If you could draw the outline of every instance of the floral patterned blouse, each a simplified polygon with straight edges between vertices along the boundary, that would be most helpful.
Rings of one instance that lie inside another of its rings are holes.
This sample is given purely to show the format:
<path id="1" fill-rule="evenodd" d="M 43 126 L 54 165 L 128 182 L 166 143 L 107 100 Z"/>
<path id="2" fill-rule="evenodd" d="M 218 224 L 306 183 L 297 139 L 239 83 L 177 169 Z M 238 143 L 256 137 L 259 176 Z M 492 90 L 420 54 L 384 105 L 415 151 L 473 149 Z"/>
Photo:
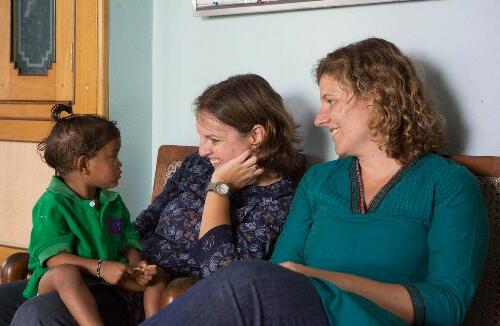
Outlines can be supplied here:
<path id="1" fill-rule="evenodd" d="M 208 183 L 214 170 L 208 159 L 196 153 L 187 158 L 176 172 L 168 181 L 163 190 L 155 199 L 151 205 L 138 216 L 134 223 L 135 228 L 139 231 L 143 246 L 142 257 L 150 263 L 160 265 L 172 276 L 189 276 L 204 278 L 224 266 L 235 260 L 254 258 L 261 259 L 269 259 L 276 239 L 279 234 L 286 219 L 296 186 L 288 176 L 273 184 L 261 187 L 253 185 L 235 192 L 230 196 L 230 213 L 231 225 L 222 225 L 212 228 L 200 240 L 198 237 Z"/>

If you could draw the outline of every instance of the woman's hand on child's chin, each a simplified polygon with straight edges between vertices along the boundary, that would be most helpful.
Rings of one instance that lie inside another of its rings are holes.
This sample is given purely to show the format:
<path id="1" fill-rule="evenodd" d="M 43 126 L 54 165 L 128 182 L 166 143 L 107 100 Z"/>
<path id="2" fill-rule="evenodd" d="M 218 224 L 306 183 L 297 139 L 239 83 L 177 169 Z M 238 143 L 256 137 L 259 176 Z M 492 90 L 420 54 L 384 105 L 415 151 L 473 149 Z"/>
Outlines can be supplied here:
<path id="1" fill-rule="evenodd" d="M 251 154 L 249 149 L 238 156 L 220 166 L 221 167 L 216 168 L 212 176 L 212 181 L 217 182 L 222 181 L 230 184 L 233 189 L 241 189 L 256 182 L 257 177 L 265 171 L 257 166 L 257 157 Z"/>
<path id="2" fill-rule="evenodd" d="M 131 267 L 125 264 L 119 262 L 107 261 L 102 261 L 101 266 L 100 277 L 109 284 L 116 285 L 134 273 Z"/>

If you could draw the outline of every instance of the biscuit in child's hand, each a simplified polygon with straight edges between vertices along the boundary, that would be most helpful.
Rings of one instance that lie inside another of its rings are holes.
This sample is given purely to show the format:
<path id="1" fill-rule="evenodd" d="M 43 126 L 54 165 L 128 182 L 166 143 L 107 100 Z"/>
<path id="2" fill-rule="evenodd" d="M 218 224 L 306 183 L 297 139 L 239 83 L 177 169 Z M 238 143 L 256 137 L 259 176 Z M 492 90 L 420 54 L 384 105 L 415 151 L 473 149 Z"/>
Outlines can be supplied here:
<path id="1" fill-rule="evenodd" d="M 147 271 L 152 271 L 156 270 L 156 265 L 152 264 L 154 265 L 148 265 L 141 267 L 134 267 L 133 270 L 139 272 L 143 273 Z"/>
<path id="2" fill-rule="evenodd" d="M 144 271 L 152 271 L 156 270 L 156 265 L 152 264 L 154 265 L 148 265 L 144 267 Z"/>

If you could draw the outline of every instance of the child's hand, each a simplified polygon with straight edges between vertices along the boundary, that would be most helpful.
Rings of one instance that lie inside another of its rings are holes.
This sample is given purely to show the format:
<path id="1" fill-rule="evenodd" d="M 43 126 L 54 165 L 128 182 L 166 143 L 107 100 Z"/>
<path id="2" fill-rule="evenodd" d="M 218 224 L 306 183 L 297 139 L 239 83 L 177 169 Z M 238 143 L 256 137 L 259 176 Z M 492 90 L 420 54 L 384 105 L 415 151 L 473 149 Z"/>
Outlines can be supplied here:
<path id="1" fill-rule="evenodd" d="M 141 257 L 139 253 L 136 248 L 132 247 L 128 247 L 127 249 L 122 252 L 122 254 L 127 260 L 130 266 L 134 267 L 138 265 L 141 261 Z"/>
<path id="2" fill-rule="evenodd" d="M 256 165 L 258 159 L 250 153 L 249 149 L 238 156 L 227 162 L 220 167 L 216 168 L 212 176 L 212 182 L 222 181 L 230 184 L 233 189 L 241 189 L 256 182 L 257 177 L 265 171 Z"/>
<path id="3" fill-rule="evenodd" d="M 110 261 L 102 261 L 101 266 L 100 277 L 109 284 L 116 285 L 132 275 L 133 271 L 131 267 L 122 263 L 118 262 Z"/>
<path id="4" fill-rule="evenodd" d="M 143 286 L 145 286 L 149 284 L 158 271 L 156 265 L 148 265 L 146 261 L 141 261 L 137 266 L 133 268 L 134 273 L 134 277 L 137 282 L 138 283 Z"/>

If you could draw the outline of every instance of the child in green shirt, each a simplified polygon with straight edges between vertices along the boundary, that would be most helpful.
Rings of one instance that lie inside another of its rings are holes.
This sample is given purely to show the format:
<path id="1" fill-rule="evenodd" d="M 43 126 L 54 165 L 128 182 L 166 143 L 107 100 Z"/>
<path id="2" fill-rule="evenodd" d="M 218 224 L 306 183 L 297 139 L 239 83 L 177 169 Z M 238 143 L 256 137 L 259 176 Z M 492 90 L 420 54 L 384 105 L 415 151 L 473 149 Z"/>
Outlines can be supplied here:
<path id="1" fill-rule="evenodd" d="M 131 225 L 129 213 L 119 194 L 108 189 L 117 186 L 121 173 L 121 163 L 118 158 L 120 146 L 120 132 L 114 123 L 100 116 L 85 114 L 72 114 L 71 106 L 57 105 L 51 110 L 55 124 L 48 137 L 40 143 L 38 148 L 47 164 L 56 170 L 46 192 L 40 198 L 33 209 L 33 221 L 29 249 L 29 269 L 34 271 L 23 293 L 28 298 L 38 295 L 56 291 L 79 325 L 103 325 L 95 300 L 88 287 L 103 282 L 133 291 L 145 291 L 145 296 L 156 295 L 164 289 L 165 282 L 154 266 L 147 266 L 146 262 L 142 261 L 137 250 L 141 248 L 138 234 Z M 149 308 L 145 307 L 147 317 L 153 313 Z M 63 111 L 71 114 L 65 117 L 59 117 Z"/>

